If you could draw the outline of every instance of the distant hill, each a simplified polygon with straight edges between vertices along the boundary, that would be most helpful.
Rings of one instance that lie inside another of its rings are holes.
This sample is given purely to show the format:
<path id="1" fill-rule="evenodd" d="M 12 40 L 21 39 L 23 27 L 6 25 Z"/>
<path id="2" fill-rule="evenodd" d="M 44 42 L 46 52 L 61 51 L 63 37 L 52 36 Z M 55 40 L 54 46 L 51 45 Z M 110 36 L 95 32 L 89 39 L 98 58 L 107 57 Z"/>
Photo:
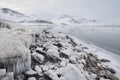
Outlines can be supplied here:
<path id="1" fill-rule="evenodd" d="M 61 24 L 76 24 L 89 23 L 95 23 L 97 21 L 94 19 L 86 19 L 81 17 L 68 15 L 62 15 L 61 17 L 55 20 L 53 20 L 54 23 Z"/>
<path id="2" fill-rule="evenodd" d="M 42 20 L 37 18 L 32 18 L 31 16 L 27 16 L 22 13 L 18 12 L 8 8 L 0 8 L 0 19 L 1 19 L 14 22 L 25 23 L 43 23 L 52 24 L 52 22 L 46 20 Z"/>
<path id="3" fill-rule="evenodd" d="M 17 22 L 21 21 L 26 20 L 27 16 L 26 16 L 23 14 L 19 12 L 6 8 L 0 8 L 0 19 L 9 20 L 10 21 Z"/>

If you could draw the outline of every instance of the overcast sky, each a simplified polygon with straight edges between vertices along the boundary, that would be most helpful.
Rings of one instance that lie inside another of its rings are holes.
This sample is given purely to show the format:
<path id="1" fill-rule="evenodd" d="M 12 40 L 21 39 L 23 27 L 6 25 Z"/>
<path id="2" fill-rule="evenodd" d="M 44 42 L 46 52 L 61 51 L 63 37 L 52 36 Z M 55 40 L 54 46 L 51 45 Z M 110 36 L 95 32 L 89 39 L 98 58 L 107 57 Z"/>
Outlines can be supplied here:
<path id="1" fill-rule="evenodd" d="M 120 0 L 0 0 L 0 7 L 4 7 L 11 8 L 11 9 L 19 11 L 26 14 L 30 14 L 32 13 L 36 14 L 36 13 L 42 16 L 51 17 L 49 16 L 54 17 L 55 15 L 59 15 L 66 14 L 75 15 L 87 18 L 91 18 L 104 19 L 108 19 L 108 18 L 120 16 Z"/>

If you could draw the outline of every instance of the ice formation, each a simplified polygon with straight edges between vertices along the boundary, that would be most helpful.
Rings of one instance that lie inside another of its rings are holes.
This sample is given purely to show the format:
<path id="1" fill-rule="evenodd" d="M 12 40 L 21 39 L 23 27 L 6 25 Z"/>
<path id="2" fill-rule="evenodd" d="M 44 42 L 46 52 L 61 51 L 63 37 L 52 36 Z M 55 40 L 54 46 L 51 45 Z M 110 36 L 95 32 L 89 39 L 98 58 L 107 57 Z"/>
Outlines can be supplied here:
<path id="1" fill-rule="evenodd" d="M 1 50 L 0 55 L 0 68 L 6 68 L 7 72 L 11 72 L 20 73 L 28 69 L 30 69 L 31 65 L 31 57 L 29 49 L 22 43 L 25 41 L 20 40 L 20 39 L 19 35 L 14 35 L 16 34 L 11 31 L 7 29 L 1 29 L 0 32 L 0 52 Z M 19 37 L 16 37 L 17 36 Z"/>
<path id="2" fill-rule="evenodd" d="M 14 80 L 14 73 L 12 72 L 8 72 L 7 74 L 6 69 L 0 69 L 0 80 Z"/>

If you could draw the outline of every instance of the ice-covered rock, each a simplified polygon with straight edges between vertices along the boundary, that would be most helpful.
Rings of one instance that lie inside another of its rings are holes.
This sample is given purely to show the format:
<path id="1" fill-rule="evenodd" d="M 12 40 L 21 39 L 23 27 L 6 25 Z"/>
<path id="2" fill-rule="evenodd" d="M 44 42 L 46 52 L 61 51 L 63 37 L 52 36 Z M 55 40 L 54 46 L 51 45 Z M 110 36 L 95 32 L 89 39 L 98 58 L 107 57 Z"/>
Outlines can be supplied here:
<path id="1" fill-rule="evenodd" d="M 0 77 L 0 80 L 14 80 L 14 73 L 13 72 L 8 72 L 10 73 L 6 73 L 4 76 Z"/>
<path id="2" fill-rule="evenodd" d="M 44 71 L 48 71 L 49 70 L 49 66 L 44 65 L 43 67 L 42 65 L 42 70 Z"/>
<path id="3" fill-rule="evenodd" d="M 34 59 L 35 60 L 40 63 L 43 63 L 44 61 L 44 56 L 43 55 L 36 52 L 34 52 L 33 51 L 32 56 Z"/>
<path id="4" fill-rule="evenodd" d="M 54 71 L 50 70 L 48 70 L 45 74 L 52 80 L 59 80 L 58 76 L 57 75 Z"/>
<path id="5" fill-rule="evenodd" d="M 25 75 L 28 77 L 33 77 L 37 76 L 37 72 L 35 72 L 35 71 L 31 69 L 27 71 L 26 70 Z"/>
<path id="6" fill-rule="evenodd" d="M 39 74 L 38 75 L 42 76 L 42 70 L 37 64 L 35 67 L 35 71 Z"/>
<path id="7" fill-rule="evenodd" d="M 67 70 L 63 72 L 63 76 L 64 76 L 66 80 L 87 80 L 85 77 L 80 71 L 77 67 L 71 64 L 70 63 L 66 69 Z"/>
<path id="8" fill-rule="evenodd" d="M 59 54 L 58 50 L 54 49 L 48 49 L 47 52 L 48 57 L 52 58 L 53 59 L 59 59 Z"/>
<path id="9" fill-rule="evenodd" d="M 36 80 L 36 78 L 34 77 L 29 77 L 28 80 Z"/>
<path id="10" fill-rule="evenodd" d="M 31 65 L 31 57 L 30 52 L 26 46 L 24 44 L 23 46 L 22 40 L 21 40 L 17 37 L 14 36 L 8 31 L 7 30 L 3 31 L 0 30 L 0 52 L 1 50 L 0 55 L 0 64 L 1 68 L 6 68 L 7 72 L 11 72 L 11 71 L 16 73 L 20 73 L 26 70 L 30 69 Z"/>
<path id="11" fill-rule="evenodd" d="M 0 28 L 6 28 L 10 29 L 12 27 L 10 25 L 2 20 L 0 20 Z"/>
<path id="12" fill-rule="evenodd" d="M 76 62 L 76 57 L 74 56 L 72 56 L 69 58 L 71 63 L 75 64 Z"/>
<path id="13" fill-rule="evenodd" d="M 67 49 L 69 50 L 65 49 L 60 51 L 61 53 L 62 54 L 63 54 L 68 57 L 69 57 L 74 53 L 70 50 L 72 49 Z"/>
<path id="14" fill-rule="evenodd" d="M 0 77 L 5 75 L 6 73 L 6 69 L 0 69 Z"/>

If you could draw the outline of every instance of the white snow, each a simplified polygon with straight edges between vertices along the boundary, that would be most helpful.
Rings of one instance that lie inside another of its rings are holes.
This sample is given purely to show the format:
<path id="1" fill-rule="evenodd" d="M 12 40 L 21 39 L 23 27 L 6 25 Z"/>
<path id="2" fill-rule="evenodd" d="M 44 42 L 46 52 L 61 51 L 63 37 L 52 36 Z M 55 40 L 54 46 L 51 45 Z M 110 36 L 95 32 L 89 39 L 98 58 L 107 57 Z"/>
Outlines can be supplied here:
<path id="1" fill-rule="evenodd" d="M 29 77 L 28 80 L 36 80 L 36 78 L 34 77 Z"/>
<path id="2" fill-rule="evenodd" d="M 10 73 L 6 73 L 4 76 L 0 77 L 0 80 L 14 80 L 14 73 L 13 72 L 8 72 Z"/>
<path id="3" fill-rule="evenodd" d="M 6 73 L 6 69 L 0 69 L 0 77 L 5 75 Z"/>
<path id="4" fill-rule="evenodd" d="M 61 54 L 62 53 L 70 57 L 72 54 L 73 53 L 72 50 L 70 50 L 64 49 L 66 50 L 61 50 Z"/>
<path id="5" fill-rule="evenodd" d="M 25 74 L 29 75 L 34 75 L 38 73 L 31 69 L 25 72 Z"/>
<path id="6" fill-rule="evenodd" d="M 42 70 L 37 64 L 35 67 L 35 71 L 39 74 L 38 75 L 42 76 Z"/>
<path id="7" fill-rule="evenodd" d="M 97 21 L 94 19 L 87 19 L 77 16 L 66 15 L 62 15 L 60 18 L 55 20 L 55 19 L 51 21 L 54 23 L 58 25 L 65 25 L 76 24 L 80 24 L 93 23 L 93 24 Z"/>
<path id="8" fill-rule="evenodd" d="M 69 67 L 67 68 L 66 69 L 63 73 L 64 76 L 66 80 L 87 80 L 85 77 L 80 71 L 77 67 L 71 64 L 66 65 Z"/>
<path id="9" fill-rule="evenodd" d="M 13 22 L 17 22 L 26 20 L 26 18 L 28 17 L 23 14 L 13 10 L 6 8 L 0 8 L 0 19 L 8 20 Z"/>
<path id="10" fill-rule="evenodd" d="M 48 49 L 47 54 L 48 55 L 51 57 L 59 59 L 57 58 L 59 58 L 59 54 L 57 50 L 55 49 Z"/>

